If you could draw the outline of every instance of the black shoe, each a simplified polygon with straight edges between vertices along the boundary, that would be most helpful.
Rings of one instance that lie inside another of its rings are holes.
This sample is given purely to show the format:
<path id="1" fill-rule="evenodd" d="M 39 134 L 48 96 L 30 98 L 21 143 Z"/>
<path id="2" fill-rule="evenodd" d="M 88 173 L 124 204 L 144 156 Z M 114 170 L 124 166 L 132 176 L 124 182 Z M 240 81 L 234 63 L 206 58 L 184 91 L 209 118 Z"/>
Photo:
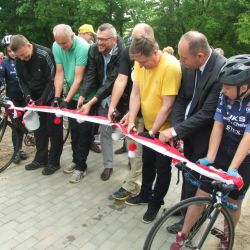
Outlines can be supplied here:
<path id="1" fill-rule="evenodd" d="M 123 146 L 119 149 L 115 150 L 114 154 L 122 154 L 126 152 L 127 152 L 126 148 L 127 147 Z"/>
<path id="2" fill-rule="evenodd" d="M 49 166 L 44 167 L 43 171 L 42 169 L 42 174 L 45 175 L 51 175 L 57 171 L 59 168 L 60 170 L 60 166 L 56 165 L 58 166 L 51 165 L 47 165 Z"/>
<path id="3" fill-rule="evenodd" d="M 26 165 L 25 168 L 27 170 L 36 170 L 36 169 L 45 167 L 45 164 L 40 163 L 35 161 L 31 162 L 31 163 Z"/>
<path id="4" fill-rule="evenodd" d="M 22 150 L 19 150 L 19 155 L 21 160 L 26 160 L 28 158 L 26 153 Z"/>
<path id="5" fill-rule="evenodd" d="M 16 164 L 20 163 L 21 159 L 19 153 L 20 152 L 16 153 L 16 155 L 14 157 L 13 162 Z"/>
<path id="6" fill-rule="evenodd" d="M 158 212 L 159 211 L 161 206 L 159 205 L 155 205 L 155 204 L 153 205 L 149 205 L 147 210 L 143 217 L 143 222 L 147 224 L 153 222 L 151 221 L 155 220 L 156 217 Z"/>
<path id="7" fill-rule="evenodd" d="M 184 220 L 185 219 L 181 219 L 180 221 L 170 226 L 169 226 L 166 228 L 167 232 L 173 234 L 178 234 L 176 233 L 181 232 L 183 226 Z"/>
<path id="8" fill-rule="evenodd" d="M 133 206 L 134 205 L 139 205 L 146 204 L 148 203 L 148 199 L 143 198 L 140 194 L 138 195 L 130 198 L 125 201 L 125 204 Z"/>

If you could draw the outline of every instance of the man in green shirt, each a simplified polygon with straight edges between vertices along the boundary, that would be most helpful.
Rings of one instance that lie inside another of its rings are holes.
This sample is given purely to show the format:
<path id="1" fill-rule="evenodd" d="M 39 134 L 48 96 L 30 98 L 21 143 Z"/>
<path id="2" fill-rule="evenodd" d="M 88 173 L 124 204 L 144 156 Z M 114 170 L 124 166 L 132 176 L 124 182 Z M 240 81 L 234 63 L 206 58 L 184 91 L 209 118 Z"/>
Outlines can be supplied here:
<path id="1" fill-rule="evenodd" d="M 79 97 L 79 91 L 81 83 L 83 79 L 88 57 L 88 51 L 89 47 L 81 41 L 79 37 L 76 36 L 69 25 L 62 24 L 54 26 L 53 33 L 55 41 L 52 49 L 55 59 L 56 64 L 55 87 L 55 98 L 54 102 L 57 103 L 62 94 L 64 81 L 65 78 L 66 83 L 66 95 L 60 106 L 62 108 L 77 109 L 77 101 Z M 75 183 L 79 182 L 86 173 L 87 166 L 86 161 L 89 151 L 91 140 L 91 136 L 85 136 L 92 133 L 92 124 L 88 122 L 79 123 L 74 119 L 69 119 L 71 130 L 71 135 L 73 156 L 72 165 L 68 166 L 64 169 L 64 173 L 73 173 L 70 182 Z"/>

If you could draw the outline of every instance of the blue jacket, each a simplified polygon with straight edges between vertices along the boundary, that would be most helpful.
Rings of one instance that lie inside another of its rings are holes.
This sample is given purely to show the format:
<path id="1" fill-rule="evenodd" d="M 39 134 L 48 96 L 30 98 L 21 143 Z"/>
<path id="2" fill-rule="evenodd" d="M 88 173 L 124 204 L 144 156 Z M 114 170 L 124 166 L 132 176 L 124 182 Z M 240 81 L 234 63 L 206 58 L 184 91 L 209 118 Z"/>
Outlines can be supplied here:
<path id="1" fill-rule="evenodd" d="M 23 94 L 19 85 L 19 82 L 17 77 L 15 65 L 14 60 L 10 59 L 11 58 L 6 58 L 2 63 L 0 69 L 0 86 L 4 84 L 5 82 L 6 86 L 6 96 L 7 96 L 13 100 L 21 101 L 24 99 Z"/>

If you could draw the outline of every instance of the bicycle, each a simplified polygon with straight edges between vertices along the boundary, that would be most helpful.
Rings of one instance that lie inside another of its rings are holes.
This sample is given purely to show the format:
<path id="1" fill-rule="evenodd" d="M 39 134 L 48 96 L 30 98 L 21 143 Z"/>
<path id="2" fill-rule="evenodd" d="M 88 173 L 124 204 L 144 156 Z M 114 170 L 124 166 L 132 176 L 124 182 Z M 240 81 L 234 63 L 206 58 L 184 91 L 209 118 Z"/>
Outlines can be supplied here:
<path id="1" fill-rule="evenodd" d="M 233 184 L 228 185 L 219 181 L 212 181 L 213 191 L 210 197 L 193 197 L 182 201 L 167 210 L 164 210 L 160 219 L 152 227 L 148 234 L 143 248 L 144 250 L 169 249 L 170 245 L 176 240 L 176 233 L 171 230 L 170 226 L 183 220 L 184 220 L 185 214 L 188 208 L 193 205 L 197 205 L 202 206 L 203 210 L 198 220 L 193 226 L 186 238 L 181 249 L 225 249 L 229 250 L 232 249 L 234 241 L 234 226 L 230 215 L 228 209 L 237 209 L 236 205 L 229 203 L 226 199 L 228 193 L 236 188 Z M 185 163 L 180 163 L 175 166 L 180 170 L 186 170 L 185 178 L 189 179 L 195 186 L 198 182 L 192 176 L 189 169 L 186 167 Z M 225 248 L 220 248 L 220 243 L 222 240 Z M 178 216 L 175 214 L 181 214 Z"/>
<path id="2" fill-rule="evenodd" d="M 1 116 L 0 117 L 0 142 L 1 148 L 0 155 L 1 153 L 0 169 L 0 173 L 6 169 L 11 164 L 14 159 L 15 156 L 19 150 L 18 146 L 14 149 L 13 145 L 19 145 L 19 139 L 17 135 L 17 131 L 15 126 L 13 124 L 14 117 L 12 112 L 9 110 L 9 106 L 11 106 L 6 103 L 6 98 L 1 98 L 0 101 Z"/>

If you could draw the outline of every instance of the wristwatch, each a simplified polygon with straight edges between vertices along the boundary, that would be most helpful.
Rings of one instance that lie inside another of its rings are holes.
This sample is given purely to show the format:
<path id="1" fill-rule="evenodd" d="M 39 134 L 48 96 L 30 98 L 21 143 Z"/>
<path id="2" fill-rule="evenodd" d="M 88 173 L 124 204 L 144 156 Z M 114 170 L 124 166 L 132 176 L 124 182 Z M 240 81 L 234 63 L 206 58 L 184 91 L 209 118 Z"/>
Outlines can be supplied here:
<path id="1" fill-rule="evenodd" d="M 175 137 L 177 136 L 177 134 L 174 128 L 172 128 L 171 131 L 172 136 Z"/>

